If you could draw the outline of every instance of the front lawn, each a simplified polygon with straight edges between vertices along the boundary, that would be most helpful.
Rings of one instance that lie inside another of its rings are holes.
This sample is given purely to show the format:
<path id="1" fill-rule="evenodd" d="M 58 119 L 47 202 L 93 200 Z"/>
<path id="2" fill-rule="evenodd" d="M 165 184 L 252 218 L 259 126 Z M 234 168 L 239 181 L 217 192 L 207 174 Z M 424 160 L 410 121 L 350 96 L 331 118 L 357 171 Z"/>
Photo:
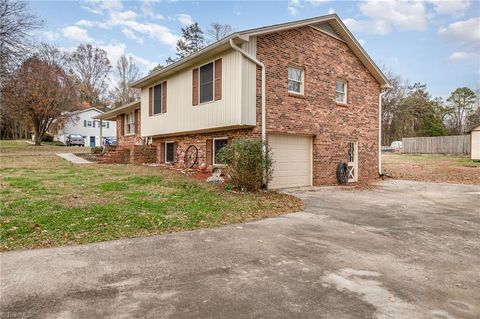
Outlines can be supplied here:
<path id="1" fill-rule="evenodd" d="M 472 184 L 480 184 L 480 162 L 475 162 L 470 160 L 469 156 L 432 154 L 421 154 L 417 155 L 411 154 L 402 154 L 386 153 L 382 155 L 383 172 L 395 178 L 419 181 L 449 183 Z"/>
<path id="2" fill-rule="evenodd" d="M 10 142 L 0 142 L 1 154 L 1 189 L 0 193 L 1 225 L 0 251 L 55 246 L 93 242 L 209 227 L 258 219 L 297 211 L 303 208 L 301 201 L 292 196 L 274 193 L 236 193 L 192 179 L 181 174 L 156 167 L 125 165 L 74 165 L 58 157 L 54 153 L 71 152 L 71 148 L 51 146 L 33 146 L 22 141 Z"/>

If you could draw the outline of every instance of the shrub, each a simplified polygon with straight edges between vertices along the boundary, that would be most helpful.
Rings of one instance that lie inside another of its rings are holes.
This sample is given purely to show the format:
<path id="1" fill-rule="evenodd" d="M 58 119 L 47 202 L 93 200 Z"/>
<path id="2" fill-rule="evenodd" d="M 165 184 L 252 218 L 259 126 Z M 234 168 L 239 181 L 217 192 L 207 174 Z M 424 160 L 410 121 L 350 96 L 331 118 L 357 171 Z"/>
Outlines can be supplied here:
<path id="1" fill-rule="evenodd" d="M 65 146 L 65 144 L 63 142 L 59 141 L 55 141 L 54 140 L 53 145 L 58 146 Z"/>
<path id="2" fill-rule="evenodd" d="M 99 146 L 95 146 L 97 147 L 92 147 L 90 151 L 92 155 L 93 154 L 102 154 L 103 152 L 103 148 Z"/>
<path id="3" fill-rule="evenodd" d="M 242 190 L 246 190 L 255 191 L 262 187 L 263 183 L 271 181 L 273 170 L 273 162 L 270 150 L 265 144 L 266 154 L 264 154 L 262 142 L 258 141 L 243 139 L 238 139 L 227 145 L 218 153 L 218 160 L 226 165 L 227 174 L 233 186 Z"/>
<path id="4" fill-rule="evenodd" d="M 43 137 L 42 141 L 45 142 L 53 142 L 54 138 L 54 136 L 53 135 L 49 133 L 45 133 L 45 135 Z"/>

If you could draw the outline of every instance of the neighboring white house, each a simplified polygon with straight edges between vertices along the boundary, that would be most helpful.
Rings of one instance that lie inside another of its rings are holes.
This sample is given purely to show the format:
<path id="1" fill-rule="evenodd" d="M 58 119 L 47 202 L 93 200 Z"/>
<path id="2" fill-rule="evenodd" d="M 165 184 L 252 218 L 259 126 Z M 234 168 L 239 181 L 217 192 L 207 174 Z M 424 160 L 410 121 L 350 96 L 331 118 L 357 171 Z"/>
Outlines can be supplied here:
<path id="1" fill-rule="evenodd" d="M 471 159 L 474 160 L 480 160 L 480 124 L 471 128 L 470 132 L 471 150 Z"/>
<path id="2" fill-rule="evenodd" d="M 94 108 L 90 108 L 88 109 L 71 112 L 69 119 L 65 124 L 63 128 L 58 131 L 54 136 L 54 140 L 65 143 L 68 135 L 74 134 L 83 135 L 85 142 L 85 146 L 90 146 L 92 147 L 100 145 L 100 121 L 92 118 L 105 112 Z M 116 137 L 116 121 L 102 121 L 102 137 Z"/>

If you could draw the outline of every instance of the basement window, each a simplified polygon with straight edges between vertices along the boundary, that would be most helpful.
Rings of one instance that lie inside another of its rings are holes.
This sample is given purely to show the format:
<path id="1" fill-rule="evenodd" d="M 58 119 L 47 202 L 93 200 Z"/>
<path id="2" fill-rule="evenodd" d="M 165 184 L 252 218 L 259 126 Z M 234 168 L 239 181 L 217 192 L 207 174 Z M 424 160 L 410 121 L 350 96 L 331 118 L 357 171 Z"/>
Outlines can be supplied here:
<path id="1" fill-rule="evenodd" d="M 228 143 L 228 138 L 215 138 L 213 141 L 213 164 L 222 164 L 221 162 L 217 160 L 217 156 L 222 148 L 226 146 Z"/>
<path id="2" fill-rule="evenodd" d="M 291 66 L 289 66 L 288 69 L 288 91 L 291 93 L 300 94 L 304 94 L 304 70 L 300 68 Z"/>
<path id="3" fill-rule="evenodd" d="M 165 145 L 165 162 L 168 163 L 173 163 L 174 161 L 174 143 L 172 142 L 166 142 Z"/>

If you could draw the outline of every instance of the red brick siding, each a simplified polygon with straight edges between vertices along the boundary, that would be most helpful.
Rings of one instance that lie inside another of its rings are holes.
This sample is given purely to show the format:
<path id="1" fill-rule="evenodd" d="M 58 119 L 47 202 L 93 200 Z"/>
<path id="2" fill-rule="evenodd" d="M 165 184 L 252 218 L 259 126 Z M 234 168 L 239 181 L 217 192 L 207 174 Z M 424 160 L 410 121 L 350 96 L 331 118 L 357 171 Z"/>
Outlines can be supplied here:
<path id="1" fill-rule="evenodd" d="M 153 144 L 156 145 L 166 142 L 177 142 L 177 154 L 175 154 L 175 161 L 177 166 L 182 167 L 182 160 L 185 150 L 191 145 L 195 145 L 198 150 L 198 159 L 195 166 L 196 167 L 203 163 L 207 164 L 206 153 L 206 143 L 207 139 L 211 139 L 219 137 L 227 137 L 230 139 L 244 138 L 253 139 L 260 139 L 260 135 L 256 133 L 256 129 L 244 129 L 240 130 L 235 130 L 221 131 L 212 133 L 194 134 L 180 136 L 160 138 L 153 138 Z M 159 153 L 160 147 L 156 147 Z M 157 155 L 160 159 L 160 154 Z"/>
<path id="2" fill-rule="evenodd" d="M 359 147 L 359 181 L 378 177 L 378 95 L 381 87 L 346 44 L 310 27 L 296 29 L 257 37 L 257 58 L 266 65 L 267 89 L 266 105 L 267 109 L 267 132 L 276 132 L 314 135 L 314 148 L 313 152 L 314 164 L 314 185 L 336 183 L 335 172 L 338 162 L 347 160 L 347 142 L 352 139 L 357 139 Z M 287 82 L 288 65 L 295 65 L 303 67 L 305 71 L 305 78 L 304 96 L 299 97 L 288 93 Z M 335 101 L 335 81 L 338 77 L 348 81 L 348 106 L 338 105 Z M 260 89 L 261 77 L 259 69 L 257 75 L 257 109 L 260 108 Z"/>
<path id="3" fill-rule="evenodd" d="M 125 136 L 123 132 L 125 132 L 126 128 L 125 128 L 122 133 L 122 127 L 124 127 L 125 126 L 123 113 L 122 115 L 118 115 L 116 120 L 117 134 L 117 141 L 119 146 L 131 146 L 135 145 L 137 140 L 140 136 L 141 120 L 141 113 L 140 109 L 136 109 L 134 113 L 136 116 L 135 134 L 131 135 Z"/>

